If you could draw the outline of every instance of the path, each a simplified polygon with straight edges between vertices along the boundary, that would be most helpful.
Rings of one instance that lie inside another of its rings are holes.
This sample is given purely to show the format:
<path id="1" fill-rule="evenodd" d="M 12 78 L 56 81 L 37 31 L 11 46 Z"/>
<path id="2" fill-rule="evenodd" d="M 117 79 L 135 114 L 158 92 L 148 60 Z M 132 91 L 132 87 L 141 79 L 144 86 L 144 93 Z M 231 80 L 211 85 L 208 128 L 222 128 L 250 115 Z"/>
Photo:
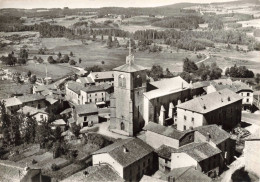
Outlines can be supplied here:
<path id="1" fill-rule="evenodd" d="M 206 54 L 206 58 L 198 62 L 195 63 L 197 64 L 202 63 L 203 62 L 210 58 L 210 56 Z"/>
<path id="2" fill-rule="evenodd" d="M 234 161 L 233 163 L 228 166 L 229 168 L 228 170 L 221 174 L 221 178 L 222 180 L 220 181 L 225 182 L 232 182 L 231 177 L 234 172 L 239 169 L 245 166 L 245 160 L 243 155 L 241 156 Z"/>

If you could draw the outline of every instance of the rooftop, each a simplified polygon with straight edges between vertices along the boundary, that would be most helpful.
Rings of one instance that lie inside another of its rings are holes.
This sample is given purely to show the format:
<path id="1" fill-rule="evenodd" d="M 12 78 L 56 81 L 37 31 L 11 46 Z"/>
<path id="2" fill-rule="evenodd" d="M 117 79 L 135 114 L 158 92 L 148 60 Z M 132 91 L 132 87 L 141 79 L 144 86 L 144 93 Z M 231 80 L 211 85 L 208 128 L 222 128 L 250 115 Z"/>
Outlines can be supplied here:
<path id="1" fill-rule="evenodd" d="M 87 77 L 81 77 L 77 79 L 77 82 L 84 83 L 82 84 L 87 83 L 93 83 L 95 82 L 91 79 L 93 78 Z"/>
<path id="2" fill-rule="evenodd" d="M 154 82 L 150 82 L 150 84 L 159 89 L 152 90 L 144 93 L 144 96 L 148 98 L 149 99 L 151 99 L 167 95 L 181 91 L 185 89 L 189 89 L 189 84 L 184 80 L 180 77 L 176 77 L 168 79 L 164 79 L 159 81 Z"/>
<path id="3" fill-rule="evenodd" d="M 61 115 L 66 114 L 72 112 L 73 109 L 72 108 L 68 108 L 66 109 L 59 114 Z"/>
<path id="4" fill-rule="evenodd" d="M 59 125 L 66 125 L 66 123 L 63 119 L 59 119 L 54 121 L 50 124 L 58 126 Z"/>
<path id="5" fill-rule="evenodd" d="M 78 94 L 80 94 L 80 90 L 84 88 L 84 85 L 80 83 L 76 82 L 68 82 L 67 84 L 67 88 Z"/>
<path id="6" fill-rule="evenodd" d="M 238 81 L 237 81 L 233 82 L 233 83 L 229 85 L 225 84 L 227 85 L 219 84 L 212 84 L 217 91 L 221 90 L 226 88 L 232 90 L 232 91 L 237 93 L 243 90 L 248 90 L 253 92 L 252 88 L 246 84 L 242 82 Z"/>
<path id="7" fill-rule="evenodd" d="M 134 60 L 134 56 L 133 55 L 129 55 L 128 57 L 127 55 L 127 60 L 130 59 L 131 61 L 131 63 L 127 63 L 123 65 L 113 69 L 113 70 L 118 71 L 132 73 L 130 72 L 134 72 L 146 70 L 147 69 L 139 65 L 135 64 L 133 60 Z"/>
<path id="8" fill-rule="evenodd" d="M 41 100 L 45 99 L 45 97 L 41 95 L 37 94 L 30 94 L 26 95 L 17 97 L 22 103 L 30 102 L 34 101 Z"/>
<path id="9" fill-rule="evenodd" d="M 228 89 L 225 89 L 215 92 L 199 97 L 193 99 L 186 102 L 182 103 L 176 106 L 179 108 L 204 114 L 225 106 L 238 101 L 243 99 L 242 98 L 242 97 L 232 91 Z"/>
<path id="10" fill-rule="evenodd" d="M 16 112 L 22 113 L 26 115 L 29 114 L 30 116 L 34 115 L 38 113 L 40 113 L 49 114 L 42 109 L 38 109 L 33 107 L 27 106 L 25 106 L 23 107 Z"/>
<path id="11" fill-rule="evenodd" d="M 81 114 L 97 113 L 98 111 L 96 104 L 92 103 L 87 103 L 89 104 L 79 105 L 75 105 L 75 110 L 78 115 Z"/>
<path id="12" fill-rule="evenodd" d="M 93 155 L 104 153 L 107 153 L 113 158 L 120 164 L 125 167 L 128 166 L 133 163 L 144 157 L 153 152 L 153 148 L 144 142 L 140 139 L 136 138 L 129 138 L 131 139 L 126 139 L 118 141 L 93 153 Z M 126 151 L 123 150 L 125 149 Z"/>
<path id="13" fill-rule="evenodd" d="M 159 154 L 158 155 L 164 158 L 171 159 L 171 153 L 185 153 L 191 157 L 198 162 L 213 156 L 222 152 L 217 148 L 212 147 L 211 145 L 205 142 L 203 143 L 191 143 L 183 146 L 178 149 L 175 149 L 171 147 L 164 145 L 163 145 L 155 151 Z"/>
<path id="14" fill-rule="evenodd" d="M 180 168 L 177 168 L 172 170 L 166 175 L 161 177 L 161 179 L 168 181 L 169 176 L 170 177 L 173 177 L 175 180 L 175 182 L 188 182 L 192 181 L 203 182 L 211 182 L 212 180 L 211 178 L 199 171 L 195 169 L 193 168 L 195 167 L 184 167 Z"/>
<path id="15" fill-rule="evenodd" d="M 105 83 L 106 84 L 98 85 L 91 85 L 81 89 L 82 91 L 87 92 L 92 92 L 103 91 L 113 86 L 110 85 Z"/>
<path id="16" fill-rule="evenodd" d="M 113 79 L 114 78 L 114 74 L 113 71 L 106 71 L 104 72 L 91 72 L 89 75 L 90 78 L 91 76 L 94 80 L 103 79 Z"/>
<path id="17" fill-rule="evenodd" d="M 193 129 L 196 131 L 197 131 L 206 137 L 207 137 L 209 133 L 210 136 L 210 139 L 213 143 L 218 144 L 219 144 L 231 137 L 230 136 L 229 133 L 228 133 L 216 125 L 214 124 L 215 125 L 210 125 L 200 126 Z"/>
<path id="18" fill-rule="evenodd" d="M 171 126 L 168 127 L 164 126 L 161 125 L 153 122 L 149 122 L 148 125 L 147 125 L 142 129 L 146 130 L 163 135 L 167 137 L 174 138 L 172 139 L 177 139 L 177 140 L 182 138 L 185 134 L 192 132 L 193 132 L 195 131 L 184 130 L 186 131 L 181 131 L 177 130 Z"/>
<path id="19" fill-rule="evenodd" d="M 62 182 L 73 182 L 78 181 L 76 182 L 84 181 L 91 182 L 104 181 L 123 182 L 124 180 L 111 168 L 107 165 L 102 165 L 100 166 L 92 166 L 73 175 L 63 180 Z"/>

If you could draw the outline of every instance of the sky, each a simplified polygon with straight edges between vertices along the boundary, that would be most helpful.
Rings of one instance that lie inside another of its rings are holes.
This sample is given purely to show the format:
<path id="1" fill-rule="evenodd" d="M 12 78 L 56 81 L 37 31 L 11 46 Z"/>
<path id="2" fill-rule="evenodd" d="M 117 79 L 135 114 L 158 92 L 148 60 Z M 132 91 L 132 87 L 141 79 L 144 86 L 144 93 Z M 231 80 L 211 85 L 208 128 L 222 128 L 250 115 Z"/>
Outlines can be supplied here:
<path id="1" fill-rule="evenodd" d="M 61 8 L 65 7 L 74 8 L 95 8 L 112 6 L 123 7 L 152 7 L 165 5 L 179 3 L 183 2 L 200 3 L 222 2 L 231 1 L 229 0 L 0 0 L 0 8 L 24 8 L 28 9 L 35 8 Z"/>

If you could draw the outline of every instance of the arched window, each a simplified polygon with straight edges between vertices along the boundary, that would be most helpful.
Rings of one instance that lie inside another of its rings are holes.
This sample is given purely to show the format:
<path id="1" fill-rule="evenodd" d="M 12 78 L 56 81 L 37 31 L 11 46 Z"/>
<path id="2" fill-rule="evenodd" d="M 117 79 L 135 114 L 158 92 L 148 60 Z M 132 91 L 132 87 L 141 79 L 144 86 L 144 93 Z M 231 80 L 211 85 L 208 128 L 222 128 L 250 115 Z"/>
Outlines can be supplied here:
<path id="1" fill-rule="evenodd" d="M 123 122 L 121 122 L 120 127 L 121 130 L 125 130 L 125 126 Z"/>
<path id="2" fill-rule="evenodd" d="M 119 83 L 119 87 L 126 87 L 126 77 L 125 79 L 124 75 L 119 75 L 118 81 Z"/>
<path id="3" fill-rule="evenodd" d="M 135 81 L 134 86 L 135 88 L 143 86 L 142 85 L 142 79 L 140 75 L 137 75 Z"/>

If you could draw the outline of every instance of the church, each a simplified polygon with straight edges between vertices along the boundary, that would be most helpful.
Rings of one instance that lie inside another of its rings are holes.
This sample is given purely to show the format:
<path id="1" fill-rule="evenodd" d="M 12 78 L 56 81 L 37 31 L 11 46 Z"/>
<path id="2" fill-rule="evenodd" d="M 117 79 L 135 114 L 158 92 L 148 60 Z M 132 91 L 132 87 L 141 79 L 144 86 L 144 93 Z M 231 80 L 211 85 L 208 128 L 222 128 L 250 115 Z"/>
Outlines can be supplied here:
<path id="1" fill-rule="evenodd" d="M 111 116 L 110 117 L 110 131 L 127 136 L 135 136 L 150 121 L 163 125 L 167 125 L 167 121 L 173 121 L 173 117 L 176 112 L 175 106 L 179 103 L 190 99 L 190 85 L 186 81 L 179 77 L 171 78 L 173 79 L 162 80 L 157 82 L 147 83 L 146 68 L 139 65 L 135 64 L 134 56 L 131 52 L 131 49 L 129 45 L 129 54 L 126 58 L 126 64 L 125 64 L 114 69 L 114 95 L 110 99 Z"/>

